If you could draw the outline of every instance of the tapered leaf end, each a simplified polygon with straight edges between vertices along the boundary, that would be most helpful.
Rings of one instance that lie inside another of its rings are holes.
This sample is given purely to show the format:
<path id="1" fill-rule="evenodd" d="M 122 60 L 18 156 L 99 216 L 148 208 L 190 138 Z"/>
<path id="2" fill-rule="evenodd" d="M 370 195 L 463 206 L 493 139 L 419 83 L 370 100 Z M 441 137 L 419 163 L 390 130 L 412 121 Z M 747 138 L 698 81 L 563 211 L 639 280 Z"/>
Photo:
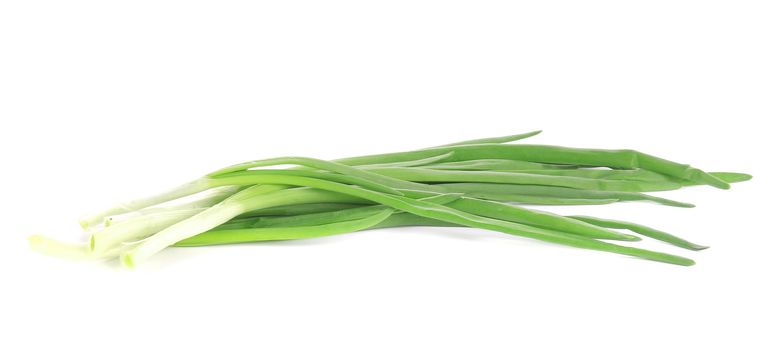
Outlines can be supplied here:
<path id="1" fill-rule="evenodd" d="M 686 248 L 691 250 L 698 251 L 704 250 L 710 248 L 709 246 L 700 245 L 691 243 Z"/>
<path id="2" fill-rule="evenodd" d="M 714 176 L 728 183 L 735 183 L 747 181 L 751 180 L 754 177 L 751 175 L 746 173 L 728 172 L 711 172 L 710 175 Z"/>

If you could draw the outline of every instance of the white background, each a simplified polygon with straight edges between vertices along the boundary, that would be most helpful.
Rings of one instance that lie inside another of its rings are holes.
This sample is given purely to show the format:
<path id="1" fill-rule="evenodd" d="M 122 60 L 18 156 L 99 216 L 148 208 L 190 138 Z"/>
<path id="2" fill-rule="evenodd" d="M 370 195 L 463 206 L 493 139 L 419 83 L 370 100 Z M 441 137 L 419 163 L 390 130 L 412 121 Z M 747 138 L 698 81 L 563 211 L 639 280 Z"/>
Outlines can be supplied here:
<path id="1" fill-rule="evenodd" d="M 129 349 L 171 348 L 507 349 L 690 349 L 711 348 L 774 349 L 775 300 L 774 151 L 775 130 L 770 124 L 777 113 L 777 12 L 772 1 L 539 1 L 535 2 L 387 1 L 170 2 L 156 1 L 5 1 L 0 4 L 0 105 L 3 196 L 2 200 L 0 348 Z M 688 268 L 563 247 L 476 230 L 415 228 L 377 231 L 308 241 L 198 249 L 170 249 L 136 272 L 123 271 L 112 264 L 73 263 L 36 255 L 27 250 L 25 236 L 37 232 L 68 240 L 83 239 L 75 218 L 118 201 L 156 192 L 222 166 L 251 159 L 289 155 L 331 158 L 422 147 L 461 140 L 544 129 L 532 142 L 585 147 L 634 148 L 713 171 L 740 171 L 755 174 L 755 179 L 726 191 L 703 186 L 670 193 L 665 196 L 698 204 L 694 210 L 635 203 L 593 207 L 549 208 L 558 213 L 580 213 L 642 222 L 712 246 L 708 251 L 690 252 L 646 240 L 641 245 L 694 258 L 698 265 Z"/>

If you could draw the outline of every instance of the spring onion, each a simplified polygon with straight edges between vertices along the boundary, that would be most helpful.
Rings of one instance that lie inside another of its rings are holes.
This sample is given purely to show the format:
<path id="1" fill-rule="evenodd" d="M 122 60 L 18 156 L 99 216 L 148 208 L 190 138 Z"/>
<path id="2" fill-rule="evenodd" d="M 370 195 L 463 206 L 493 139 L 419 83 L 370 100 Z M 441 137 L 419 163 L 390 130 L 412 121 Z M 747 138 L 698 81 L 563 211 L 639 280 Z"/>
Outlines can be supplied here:
<path id="1" fill-rule="evenodd" d="M 622 201 L 645 201 L 668 206 L 691 208 L 692 204 L 643 193 L 678 189 L 687 186 L 708 185 L 726 190 L 733 183 L 750 180 L 749 174 L 726 172 L 709 172 L 633 150 L 607 150 L 507 143 L 537 136 L 537 132 L 464 141 L 412 151 L 371 155 L 330 161 L 306 157 L 283 157 L 246 162 L 220 169 L 160 194 L 123 203 L 82 219 L 81 224 L 90 235 L 88 242 L 66 243 L 37 235 L 29 237 L 30 248 L 43 254 L 82 260 L 116 259 L 128 267 L 137 266 L 170 246 L 184 247 L 312 238 L 399 226 L 458 226 L 484 229 L 574 247 L 607 252 L 685 266 L 694 264 L 693 260 L 679 256 L 617 244 L 611 241 L 638 241 L 643 236 L 695 251 L 707 248 L 651 227 L 629 222 L 585 216 L 564 216 L 521 206 L 525 204 L 544 205 L 602 205 Z M 267 169 L 271 166 L 288 166 L 281 169 Z"/>

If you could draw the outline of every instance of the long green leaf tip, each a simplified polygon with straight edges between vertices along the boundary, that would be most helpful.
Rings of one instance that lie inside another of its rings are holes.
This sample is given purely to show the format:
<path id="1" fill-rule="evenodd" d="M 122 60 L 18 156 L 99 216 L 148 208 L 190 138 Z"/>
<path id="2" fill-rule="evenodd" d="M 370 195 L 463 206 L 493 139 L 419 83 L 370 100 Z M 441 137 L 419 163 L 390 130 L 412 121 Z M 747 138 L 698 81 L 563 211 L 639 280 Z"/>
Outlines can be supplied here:
<path id="1" fill-rule="evenodd" d="M 603 227 L 619 229 L 626 229 L 639 234 L 683 248 L 696 251 L 706 249 L 710 247 L 693 243 L 686 240 L 663 231 L 652 228 L 646 226 L 624 221 L 604 219 L 587 216 L 568 216 L 571 218 L 586 222 Z"/>
<path id="2" fill-rule="evenodd" d="M 519 134 L 510 135 L 499 137 L 486 138 L 463 141 L 437 146 L 431 148 L 454 146 L 461 145 L 484 144 L 498 144 L 512 142 L 524 139 L 535 136 L 541 133 L 543 130 L 537 130 L 531 132 Z"/>
<path id="3" fill-rule="evenodd" d="M 736 183 L 741 182 L 748 181 L 752 179 L 752 175 L 743 173 L 727 172 L 711 172 L 710 174 L 728 183 Z"/>

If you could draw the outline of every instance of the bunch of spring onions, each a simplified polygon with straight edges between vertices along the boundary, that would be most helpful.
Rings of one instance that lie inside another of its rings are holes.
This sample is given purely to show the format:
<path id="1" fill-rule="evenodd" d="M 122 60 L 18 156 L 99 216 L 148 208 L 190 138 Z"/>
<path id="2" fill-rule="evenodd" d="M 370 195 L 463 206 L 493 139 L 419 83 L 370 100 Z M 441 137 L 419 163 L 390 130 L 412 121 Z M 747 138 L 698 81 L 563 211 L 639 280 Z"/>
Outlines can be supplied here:
<path id="1" fill-rule="evenodd" d="M 125 266 L 131 267 L 142 263 L 167 247 L 185 247 L 310 238 L 388 227 L 411 226 L 463 226 L 483 229 L 575 247 L 619 254 L 679 265 L 694 265 L 693 260 L 679 256 L 617 244 L 612 241 L 637 241 L 643 236 L 691 250 L 701 250 L 705 247 L 649 227 L 627 222 L 583 216 L 564 216 L 526 208 L 520 205 L 599 205 L 622 201 L 648 201 L 667 206 L 690 207 L 694 205 L 642 193 L 678 189 L 685 186 L 708 185 L 726 190 L 731 183 L 749 180 L 751 175 L 726 172 L 709 172 L 632 150 L 601 150 L 507 143 L 535 136 L 538 132 L 467 141 L 407 152 L 380 154 L 330 161 L 300 157 L 285 157 L 253 161 L 224 168 L 161 194 L 124 203 L 82 220 L 81 225 L 91 234 L 88 242 L 77 244 L 65 243 L 36 235 L 30 237 L 31 248 L 44 254 L 77 259 L 117 259 Z M 279 165 L 290 166 L 282 169 L 267 167 Z"/>

